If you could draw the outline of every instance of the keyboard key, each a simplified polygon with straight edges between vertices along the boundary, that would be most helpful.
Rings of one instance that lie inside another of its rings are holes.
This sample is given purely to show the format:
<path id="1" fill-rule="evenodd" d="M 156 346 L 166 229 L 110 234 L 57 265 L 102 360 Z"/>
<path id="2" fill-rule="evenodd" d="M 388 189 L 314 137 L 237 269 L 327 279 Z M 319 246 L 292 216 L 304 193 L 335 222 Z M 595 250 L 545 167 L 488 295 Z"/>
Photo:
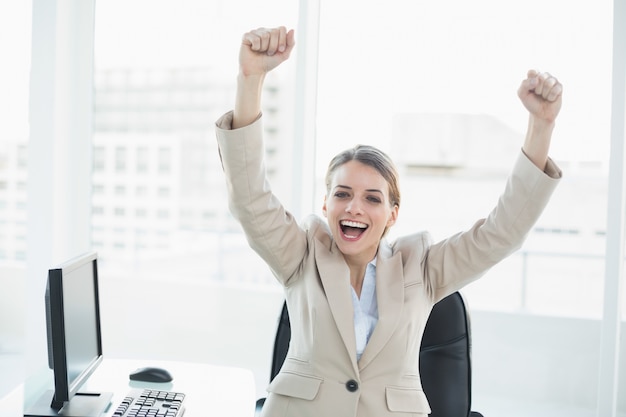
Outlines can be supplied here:
<path id="1" fill-rule="evenodd" d="M 113 415 L 115 417 L 178 417 L 182 416 L 184 410 L 183 406 L 185 395 L 182 393 L 166 391 L 161 391 L 145 389 L 146 390 L 132 390 L 120 403 Z"/>

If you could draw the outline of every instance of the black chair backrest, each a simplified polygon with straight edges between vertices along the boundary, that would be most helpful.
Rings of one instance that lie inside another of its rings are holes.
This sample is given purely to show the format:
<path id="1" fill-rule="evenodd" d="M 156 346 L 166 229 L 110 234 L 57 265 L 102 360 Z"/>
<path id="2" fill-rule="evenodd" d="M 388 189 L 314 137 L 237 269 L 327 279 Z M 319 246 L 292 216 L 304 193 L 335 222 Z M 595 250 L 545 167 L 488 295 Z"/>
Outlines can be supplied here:
<path id="1" fill-rule="evenodd" d="M 420 372 L 423 388 L 432 409 L 431 417 L 455 417 L 480 416 L 479 412 L 470 414 L 471 396 L 470 328 L 465 303 L 460 293 L 456 292 L 437 303 L 433 308 L 428 320 L 423 337 L 420 352 Z M 282 308 L 275 340 L 271 370 L 270 381 L 277 375 L 285 359 L 291 336 L 289 316 L 285 302 Z"/>
<path id="2" fill-rule="evenodd" d="M 429 317 L 422 340 L 420 351 L 420 374 L 423 388 L 432 409 L 431 417 L 451 417 L 455 416 L 464 417 L 470 415 L 471 399 L 471 382 L 470 335 L 469 322 L 464 301 L 460 293 L 456 292 L 436 303 Z"/>
<path id="3" fill-rule="evenodd" d="M 286 303 L 284 301 L 278 323 L 274 346 L 270 376 L 270 383 L 278 373 L 284 362 L 286 357 L 290 341 L 291 335 L 290 321 Z"/>

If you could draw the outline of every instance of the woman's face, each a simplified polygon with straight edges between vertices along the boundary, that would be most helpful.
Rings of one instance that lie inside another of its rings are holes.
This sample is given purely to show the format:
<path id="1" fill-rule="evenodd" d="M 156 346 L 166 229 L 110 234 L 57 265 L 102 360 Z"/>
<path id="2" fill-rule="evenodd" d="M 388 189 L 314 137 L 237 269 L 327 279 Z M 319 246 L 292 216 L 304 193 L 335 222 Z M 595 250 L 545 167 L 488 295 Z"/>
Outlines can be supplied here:
<path id="1" fill-rule="evenodd" d="M 388 184 L 382 175 L 374 168 L 357 161 L 351 160 L 337 168 L 333 175 L 328 194 L 324 200 L 323 212 L 327 219 L 333 236 L 339 248 L 344 256 L 357 258 L 362 261 L 367 262 L 371 261 L 376 254 L 379 243 L 386 229 L 395 223 L 398 213 L 398 207 L 390 205 Z"/>

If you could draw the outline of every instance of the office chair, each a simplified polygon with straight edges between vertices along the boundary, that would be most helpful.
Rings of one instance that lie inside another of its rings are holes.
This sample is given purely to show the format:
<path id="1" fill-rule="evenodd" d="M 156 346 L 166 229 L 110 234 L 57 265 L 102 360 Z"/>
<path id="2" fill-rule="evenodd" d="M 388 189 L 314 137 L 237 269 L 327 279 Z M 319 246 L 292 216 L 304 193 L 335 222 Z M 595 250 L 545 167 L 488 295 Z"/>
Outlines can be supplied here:
<path id="1" fill-rule="evenodd" d="M 459 292 L 455 292 L 437 303 L 433 308 L 426 325 L 420 350 L 420 372 L 423 388 L 432 410 L 430 417 L 483 417 L 480 412 L 470 411 L 471 403 L 471 359 L 470 326 L 465 301 Z M 270 383 L 278 373 L 286 357 L 291 335 L 290 323 L 286 303 L 283 303 L 276 334 L 270 373 Z M 265 398 L 257 399 L 255 415 L 260 414 Z"/>
<path id="2" fill-rule="evenodd" d="M 432 410 L 431 417 L 482 417 L 482 413 L 470 411 L 471 403 L 471 337 L 469 317 L 464 299 L 458 291 L 436 303 L 432 310 L 426 325 L 420 349 L 420 374 L 423 388 Z"/>

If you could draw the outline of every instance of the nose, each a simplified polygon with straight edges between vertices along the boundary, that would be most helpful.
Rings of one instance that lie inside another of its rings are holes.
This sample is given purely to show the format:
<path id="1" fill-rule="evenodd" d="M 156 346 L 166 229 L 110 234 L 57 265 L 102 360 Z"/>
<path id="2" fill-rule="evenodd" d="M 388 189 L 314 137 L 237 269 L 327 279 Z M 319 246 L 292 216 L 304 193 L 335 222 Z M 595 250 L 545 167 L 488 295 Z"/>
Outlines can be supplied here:
<path id="1" fill-rule="evenodd" d="M 345 211 L 348 213 L 353 215 L 362 214 L 362 210 L 361 206 L 358 201 L 358 199 L 352 199 L 346 206 L 346 207 Z"/>

